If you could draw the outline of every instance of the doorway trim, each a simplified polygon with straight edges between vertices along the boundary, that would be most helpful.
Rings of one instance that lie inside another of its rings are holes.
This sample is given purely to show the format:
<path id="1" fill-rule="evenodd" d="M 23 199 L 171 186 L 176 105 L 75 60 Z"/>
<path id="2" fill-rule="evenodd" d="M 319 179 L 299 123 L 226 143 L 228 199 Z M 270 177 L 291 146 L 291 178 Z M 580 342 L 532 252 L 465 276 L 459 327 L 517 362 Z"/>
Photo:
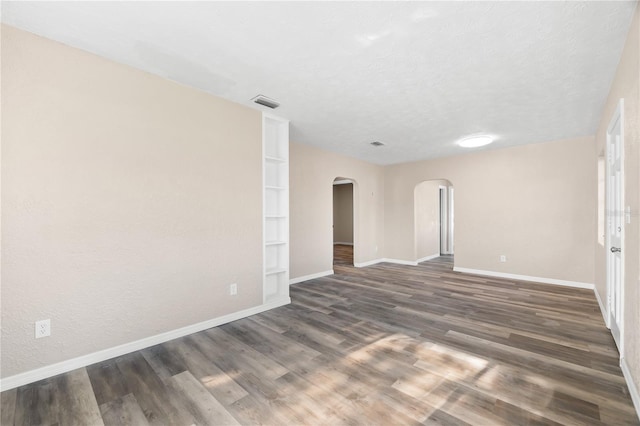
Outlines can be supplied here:
<path id="1" fill-rule="evenodd" d="M 359 224 L 358 220 L 359 214 L 359 190 L 358 183 L 354 178 L 342 176 L 337 176 L 332 181 L 331 190 L 337 185 L 352 184 L 352 225 L 353 253 L 352 266 L 356 266 L 356 262 L 359 239 Z M 332 220 L 331 235 L 332 266 L 334 261 L 333 247 L 337 242 L 334 241 L 334 228 L 333 195 L 332 198 L 332 211 L 331 216 Z"/>
<path id="2" fill-rule="evenodd" d="M 439 185 L 439 198 L 440 220 L 440 255 L 453 255 L 454 253 L 453 241 L 454 231 L 453 190 L 453 185 Z"/>
<path id="3" fill-rule="evenodd" d="M 445 255 L 454 255 L 454 234 L 453 191 L 454 185 L 449 179 L 443 178 L 434 178 L 430 179 L 421 180 L 415 184 L 413 192 L 413 229 L 414 249 L 413 260 L 409 261 L 396 259 L 387 259 L 386 261 L 403 264 L 414 265 Z M 429 254 L 419 251 L 419 237 L 418 233 L 419 223 L 424 219 L 419 215 L 418 208 L 419 202 L 422 198 L 417 194 L 422 185 L 427 183 L 434 184 L 436 189 L 437 203 L 434 211 L 429 215 L 435 215 L 433 219 L 437 218 L 437 252 Z M 424 254 L 428 255 L 424 257 L 417 257 Z"/>
<path id="4" fill-rule="evenodd" d="M 620 294 L 616 294 L 620 301 L 620 318 L 617 318 L 619 325 L 619 342 L 617 342 L 621 358 L 623 357 L 624 345 L 624 309 L 625 243 L 624 192 L 625 194 L 624 179 L 624 99 L 620 99 L 607 128 L 606 139 L 606 185 L 605 189 L 606 207 L 606 287 L 607 291 L 606 302 L 607 313 L 606 318 L 606 325 L 611 330 L 613 326 L 613 305 L 614 301 L 613 292 L 615 288 L 612 278 L 612 264 L 614 255 L 611 251 L 612 246 L 611 239 L 611 223 L 614 215 L 621 215 L 622 229 L 620 239 Z M 615 199 L 612 195 L 612 184 L 609 176 L 610 170 L 613 144 L 612 135 L 616 126 L 620 126 L 620 169 L 619 202 L 615 205 Z"/>

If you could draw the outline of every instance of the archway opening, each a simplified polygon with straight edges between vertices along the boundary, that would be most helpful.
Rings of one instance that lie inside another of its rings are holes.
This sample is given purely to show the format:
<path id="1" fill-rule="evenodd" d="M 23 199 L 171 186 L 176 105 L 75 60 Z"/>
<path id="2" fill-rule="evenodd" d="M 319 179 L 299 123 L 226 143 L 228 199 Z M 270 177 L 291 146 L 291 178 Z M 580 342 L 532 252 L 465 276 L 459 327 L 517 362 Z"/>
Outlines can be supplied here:
<path id="1" fill-rule="evenodd" d="M 414 191 L 414 226 L 415 258 L 417 263 L 439 258 L 453 262 L 454 246 L 454 191 L 453 184 L 445 178 L 420 182 L 416 185 Z"/>
<path id="2" fill-rule="evenodd" d="M 338 177 L 333 180 L 333 224 L 332 228 L 333 248 L 333 260 L 334 270 L 336 266 L 354 266 L 355 234 L 355 180 L 348 178 Z"/>

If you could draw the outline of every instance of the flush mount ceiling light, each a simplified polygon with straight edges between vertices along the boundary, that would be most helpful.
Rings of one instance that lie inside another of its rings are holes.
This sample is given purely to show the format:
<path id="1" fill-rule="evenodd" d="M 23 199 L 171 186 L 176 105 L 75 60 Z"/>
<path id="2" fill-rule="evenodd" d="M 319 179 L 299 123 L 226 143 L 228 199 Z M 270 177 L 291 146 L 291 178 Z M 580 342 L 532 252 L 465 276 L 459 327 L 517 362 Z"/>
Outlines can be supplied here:
<path id="1" fill-rule="evenodd" d="M 263 95 L 258 95 L 250 100 L 254 102 L 261 105 L 265 106 L 269 108 L 274 109 L 280 106 L 278 102 Z"/>
<path id="2" fill-rule="evenodd" d="M 385 144 L 379 141 L 374 141 L 369 144 L 376 147 L 384 146 Z"/>
<path id="3" fill-rule="evenodd" d="M 465 138 L 459 141 L 458 145 L 465 148 L 472 148 L 484 146 L 489 144 L 493 142 L 493 137 L 484 135 L 482 136 L 473 136 Z"/>

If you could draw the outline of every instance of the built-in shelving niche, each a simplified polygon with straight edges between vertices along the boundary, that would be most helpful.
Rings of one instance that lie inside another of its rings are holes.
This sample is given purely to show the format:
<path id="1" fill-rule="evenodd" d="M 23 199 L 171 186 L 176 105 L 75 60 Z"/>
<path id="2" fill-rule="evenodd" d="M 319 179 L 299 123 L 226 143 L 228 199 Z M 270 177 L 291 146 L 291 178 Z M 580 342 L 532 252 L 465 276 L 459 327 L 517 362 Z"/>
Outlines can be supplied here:
<path id="1" fill-rule="evenodd" d="M 289 122 L 268 114 L 263 114 L 263 169 L 264 197 L 263 201 L 264 225 L 264 272 L 263 299 L 264 303 L 277 302 L 285 302 L 289 300 Z"/>

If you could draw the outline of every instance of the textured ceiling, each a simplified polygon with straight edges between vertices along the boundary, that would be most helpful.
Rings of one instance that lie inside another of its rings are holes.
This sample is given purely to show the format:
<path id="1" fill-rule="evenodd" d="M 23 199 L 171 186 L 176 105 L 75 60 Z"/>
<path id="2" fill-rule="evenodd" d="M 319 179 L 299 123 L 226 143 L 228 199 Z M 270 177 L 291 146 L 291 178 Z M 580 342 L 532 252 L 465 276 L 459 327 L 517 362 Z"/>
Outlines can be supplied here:
<path id="1" fill-rule="evenodd" d="M 493 134 L 497 141 L 490 148 L 548 141 L 594 134 L 617 65 L 636 2 L 195 2 L 1 2 L 3 22 L 258 109 L 249 99 L 261 93 L 282 103 L 275 113 L 291 120 L 291 139 L 378 164 L 396 163 L 466 153 L 454 143 L 459 139 L 474 133 Z M 376 139 L 387 145 L 376 148 L 368 144 Z"/>

